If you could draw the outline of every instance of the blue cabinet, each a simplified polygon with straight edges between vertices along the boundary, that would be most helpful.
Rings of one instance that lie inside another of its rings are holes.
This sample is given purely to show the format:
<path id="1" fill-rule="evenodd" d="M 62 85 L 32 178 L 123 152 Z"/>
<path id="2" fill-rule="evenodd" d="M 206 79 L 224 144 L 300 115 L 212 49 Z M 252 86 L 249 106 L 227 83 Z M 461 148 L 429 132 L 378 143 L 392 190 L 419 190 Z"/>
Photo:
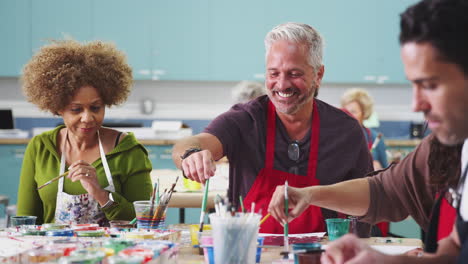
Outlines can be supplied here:
<path id="1" fill-rule="evenodd" d="M 22 163 L 26 146 L 27 145 L 0 145 L 0 165 L 1 171 L 0 175 L 2 184 L 0 184 L 0 194 L 5 195 L 9 197 L 9 204 L 16 204 L 17 200 L 17 193 L 18 189 L 21 170 Z M 3 213 L 3 210 L 0 210 L 0 214 L 4 214 Z M 0 217 L 4 216 L 0 215 Z"/>
<path id="2" fill-rule="evenodd" d="M 79 41 L 83 41 L 90 40 L 92 36 L 92 29 L 93 25 L 91 11 L 91 0 L 83 0 L 79 1 L 67 0 L 43 0 L 41 1 L 31 1 L 32 10 L 31 15 L 31 34 L 32 48 L 34 53 L 43 45 L 48 44 L 51 39 L 57 39 L 72 38 Z"/>
<path id="3" fill-rule="evenodd" d="M 417 0 L 371 0 L 353 1 L 325 0 L 316 1 L 294 0 L 287 2 L 277 0 L 237 1 L 201 0 L 197 1 L 175 0 L 170 1 L 156 0 L 142 0 L 135 2 L 124 0 L 75 1 L 71 0 L 20 0 L 0 2 L 0 31 L 5 38 L 1 44 L 0 55 L 8 59 L 0 61 L 0 76 L 18 76 L 21 67 L 31 55 L 31 47 L 34 51 L 51 39 L 60 39 L 69 36 L 80 41 L 98 39 L 115 42 L 118 48 L 125 52 L 133 69 L 135 79 L 152 80 L 192 80 L 235 81 L 245 79 L 262 79 L 265 71 L 265 53 L 263 40 L 267 32 L 276 25 L 290 21 L 302 22 L 314 26 L 325 38 L 324 60 L 325 68 L 324 82 L 345 83 L 406 83 L 399 53 L 398 35 L 399 31 L 399 13 Z"/>
<path id="4" fill-rule="evenodd" d="M 176 167 L 172 160 L 172 149 L 173 145 L 146 145 L 145 148 L 146 148 L 153 167 L 153 169 L 176 169 Z"/>
<path id="5" fill-rule="evenodd" d="M 0 35 L 2 40 L 0 42 L 0 77 L 13 76 L 20 76 L 23 65 L 28 61 L 31 56 L 31 11 L 30 0 L 21 0 L 7 1 L 0 1 Z"/>
<path id="6" fill-rule="evenodd" d="M 151 32 L 152 26 L 153 7 L 154 1 L 148 0 L 140 0 L 136 2 L 125 0 L 100 0 L 92 2 L 91 12 L 92 16 L 92 38 L 115 43 L 118 49 L 126 53 L 128 61 L 133 70 L 133 75 L 135 79 L 150 79 L 152 74 L 152 59 L 151 54 L 153 53 L 154 45 Z"/>

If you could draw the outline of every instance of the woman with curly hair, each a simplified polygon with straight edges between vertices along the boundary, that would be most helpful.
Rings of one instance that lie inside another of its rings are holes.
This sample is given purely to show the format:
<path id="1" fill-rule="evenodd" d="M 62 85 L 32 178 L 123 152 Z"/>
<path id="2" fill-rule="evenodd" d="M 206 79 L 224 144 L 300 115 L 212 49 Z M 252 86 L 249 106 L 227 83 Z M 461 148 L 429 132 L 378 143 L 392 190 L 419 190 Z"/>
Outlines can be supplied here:
<path id="1" fill-rule="evenodd" d="M 24 92 L 30 102 L 34 103 L 41 109 L 62 117 L 65 124 L 35 137 L 29 143 L 25 153 L 18 192 L 17 215 L 36 215 L 38 223 L 98 223 L 105 226 L 110 219 L 129 220 L 135 217 L 132 201 L 149 199 L 152 191 L 150 172 L 152 168 L 146 150 L 136 139 L 132 133 L 124 133 L 102 126 L 105 114 L 105 108 L 122 103 L 127 99 L 132 83 L 132 71 L 126 61 L 125 55 L 110 44 L 97 41 L 84 44 L 71 40 L 57 41 L 41 48 L 25 66 L 22 78 Z M 68 170 L 68 175 L 38 190 L 38 187 Z"/>

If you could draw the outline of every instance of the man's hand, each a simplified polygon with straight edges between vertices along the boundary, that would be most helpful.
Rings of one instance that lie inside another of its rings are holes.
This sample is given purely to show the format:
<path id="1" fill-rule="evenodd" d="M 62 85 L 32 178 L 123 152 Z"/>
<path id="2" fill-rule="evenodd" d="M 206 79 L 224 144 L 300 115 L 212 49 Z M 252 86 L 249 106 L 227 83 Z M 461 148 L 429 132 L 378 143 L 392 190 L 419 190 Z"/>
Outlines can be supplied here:
<path id="1" fill-rule="evenodd" d="M 301 188 L 288 187 L 288 205 L 290 209 L 292 209 L 289 213 L 289 217 L 287 220 L 285 215 L 284 206 L 284 201 L 285 185 L 280 185 L 282 186 L 277 186 L 275 191 L 269 204 L 268 211 L 276 220 L 282 224 L 285 224 L 286 222 L 290 222 L 301 214 L 301 213 L 307 209 L 310 204 L 310 200 L 309 193 L 313 187 Z"/>
<path id="2" fill-rule="evenodd" d="M 327 248 L 325 252 L 322 254 L 321 261 L 322 264 L 340 264 L 375 263 L 379 263 L 383 264 L 388 263 L 389 256 L 381 253 L 373 249 L 354 235 L 348 234 L 337 240 L 330 243 Z"/>
<path id="3" fill-rule="evenodd" d="M 209 150 L 201 150 L 203 151 L 196 152 L 192 154 L 186 158 L 181 162 L 182 169 L 186 177 L 194 181 L 204 183 L 206 180 L 215 175 L 216 167 L 215 163 L 213 159 L 212 154 Z"/>

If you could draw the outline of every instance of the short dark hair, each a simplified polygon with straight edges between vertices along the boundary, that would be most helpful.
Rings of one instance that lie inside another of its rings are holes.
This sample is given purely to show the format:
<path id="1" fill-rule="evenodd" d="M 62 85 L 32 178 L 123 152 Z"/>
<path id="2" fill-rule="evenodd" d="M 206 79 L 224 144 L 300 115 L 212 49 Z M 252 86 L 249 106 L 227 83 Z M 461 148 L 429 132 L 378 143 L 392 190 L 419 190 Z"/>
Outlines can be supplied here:
<path id="1" fill-rule="evenodd" d="M 455 64 L 459 65 L 466 75 L 468 75 L 468 0 L 423 0 L 411 6 L 401 14 L 401 20 L 400 24 L 401 30 L 399 40 L 401 45 L 410 42 L 422 43 L 425 42 L 432 44 L 438 52 L 441 59 Z"/>

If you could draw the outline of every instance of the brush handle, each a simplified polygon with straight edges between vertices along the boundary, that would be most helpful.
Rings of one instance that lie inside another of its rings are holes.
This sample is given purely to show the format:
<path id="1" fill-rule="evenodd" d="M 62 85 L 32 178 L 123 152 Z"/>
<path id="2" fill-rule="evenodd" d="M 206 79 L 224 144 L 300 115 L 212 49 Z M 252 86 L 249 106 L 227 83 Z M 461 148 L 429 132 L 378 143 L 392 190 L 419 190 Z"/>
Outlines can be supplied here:
<path id="1" fill-rule="evenodd" d="M 37 190 L 41 189 L 46 186 L 58 180 L 63 177 L 68 175 L 69 173 L 69 171 L 66 172 L 60 175 L 53 178 L 47 182 L 37 188 Z"/>

